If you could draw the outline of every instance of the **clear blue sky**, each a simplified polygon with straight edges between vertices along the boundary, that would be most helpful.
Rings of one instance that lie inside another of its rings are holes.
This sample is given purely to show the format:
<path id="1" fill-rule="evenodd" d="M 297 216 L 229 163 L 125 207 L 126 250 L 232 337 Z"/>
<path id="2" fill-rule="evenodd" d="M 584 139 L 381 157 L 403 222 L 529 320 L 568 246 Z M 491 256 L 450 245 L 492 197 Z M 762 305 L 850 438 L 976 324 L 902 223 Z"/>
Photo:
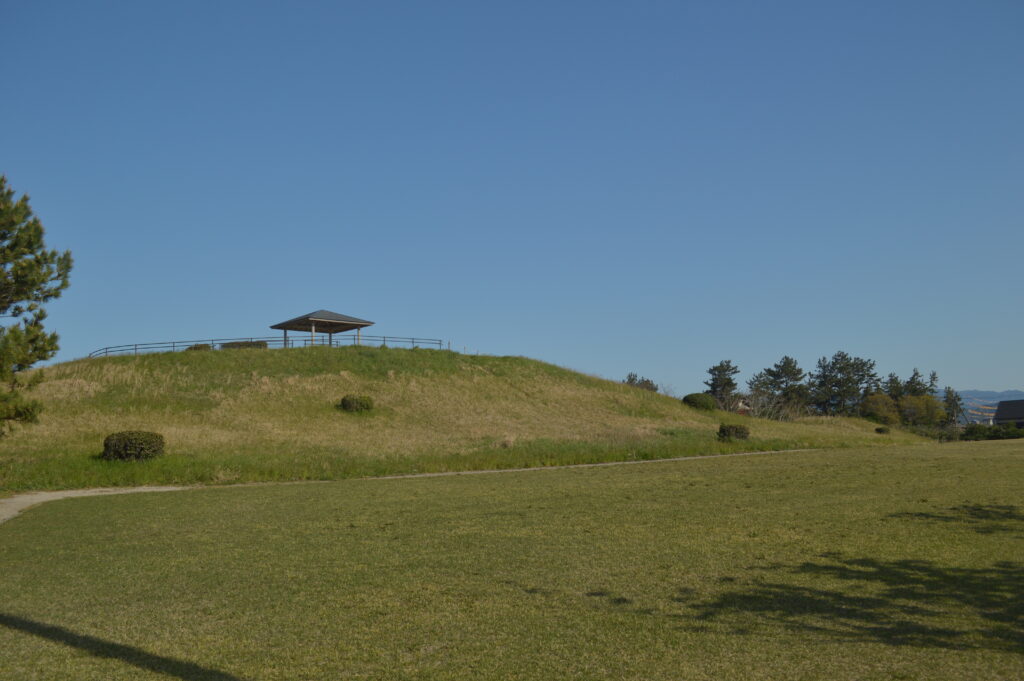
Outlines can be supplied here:
<path id="1" fill-rule="evenodd" d="M 4 105 L 0 109 L 0 170 L 19 194 L 27 191 L 54 247 L 74 252 L 72 287 L 50 307 L 50 325 L 62 335 L 61 361 L 117 343 L 271 334 L 268 325 L 321 307 L 373 320 L 378 333 L 438 337 L 473 352 L 526 355 L 618 380 L 633 370 L 683 394 L 700 388 L 706 367 L 728 357 L 743 368 L 743 379 L 789 353 L 807 367 L 838 350 L 877 360 L 881 373 L 934 369 L 956 388 L 1024 389 L 1024 277 L 1024 4 L 1016 0 L 852 2 L 251 2 L 61 2 L 0 0 Z"/>

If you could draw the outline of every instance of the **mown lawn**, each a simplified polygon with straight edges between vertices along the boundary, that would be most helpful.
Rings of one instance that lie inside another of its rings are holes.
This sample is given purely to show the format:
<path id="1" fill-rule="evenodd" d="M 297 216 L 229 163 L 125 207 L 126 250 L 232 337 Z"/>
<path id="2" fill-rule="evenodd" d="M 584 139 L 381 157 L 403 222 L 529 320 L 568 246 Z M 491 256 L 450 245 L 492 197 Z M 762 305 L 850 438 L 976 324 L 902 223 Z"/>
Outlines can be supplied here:
<path id="1" fill-rule="evenodd" d="M 0 526 L 0 679 L 539 679 L 987 679 L 1024 678 L 1024 445 L 1015 441 L 967 444 L 835 450 L 595 468 L 400 480 L 355 480 L 75 499 L 46 504 Z"/>

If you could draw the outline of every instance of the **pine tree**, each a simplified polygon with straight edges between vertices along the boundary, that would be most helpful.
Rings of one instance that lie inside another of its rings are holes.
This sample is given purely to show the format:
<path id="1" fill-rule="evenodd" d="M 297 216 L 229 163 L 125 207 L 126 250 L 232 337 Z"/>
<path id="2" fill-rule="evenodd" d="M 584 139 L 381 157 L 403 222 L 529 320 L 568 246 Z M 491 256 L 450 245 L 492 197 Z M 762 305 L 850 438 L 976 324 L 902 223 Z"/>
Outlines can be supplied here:
<path id="1" fill-rule="evenodd" d="M 930 395 L 932 391 L 932 387 L 924 379 L 920 371 L 915 367 L 911 375 L 904 384 L 903 389 L 904 395 L 917 397 Z M 936 375 L 934 380 L 936 384 L 938 380 Z"/>
<path id="2" fill-rule="evenodd" d="M 723 409 L 730 409 L 738 386 L 734 378 L 740 371 L 739 367 L 734 366 L 730 360 L 725 360 L 707 370 L 710 378 L 703 383 L 708 387 L 707 393 L 712 395 Z"/>
<path id="3" fill-rule="evenodd" d="M 897 401 L 904 395 L 904 384 L 896 373 L 890 373 L 882 384 L 882 389 L 892 400 Z"/>
<path id="4" fill-rule="evenodd" d="M 766 375 L 771 383 L 775 393 L 788 405 L 792 407 L 801 407 L 807 404 L 808 396 L 807 387 L 804 382 L 806 375 L 793 357 L 785 356 L 772 367 L 765 370 Z"/>
<path id="5" fill-rule="evenodd" d="M 964 406 L 961 396 L 951 387 L 947 386 L 944 390 L 944 399 L 943 404 L 948 424 L 953 425 L 958 424 L 964 412 Z"/>
<path id="6" fill-rule="evenodd" d="M 43 225 L 33 214 L 26 194 L 15 202 L 13 189 L 8 188 L 6 177 L 0 174 L 0 316 L 18 320 L 12 325 L 0 328 L 0 435 L 6 434 L 14 424 L 35 422 L 41 409 L 40 403 L 26 397 L 25 393 L 43 380 L 40 370 L 27 377 L 23 373 L 37 362 L 51 358 L 58 351 L 58 335 L 44 331 L 42 323 L 47 316 L 41 304 L 60 296 L 67 285 L 72 263 L 70 252 L 59 253 L 45 248 Z"/>
<path id="7" fill-rule="evenodd" d="M 851 356 L 841 351 L 834 354 L 831 359 L 824 357 L 819 359 L 816 372 L 811 372 L 808 377 L 808 382 L 812 403 L 821 413 L 829 415 L 851 415 L 857 413 L 862 399 L 867 395 L 878 390 L 880 381 L 874 371 L 875 361 Z"/>

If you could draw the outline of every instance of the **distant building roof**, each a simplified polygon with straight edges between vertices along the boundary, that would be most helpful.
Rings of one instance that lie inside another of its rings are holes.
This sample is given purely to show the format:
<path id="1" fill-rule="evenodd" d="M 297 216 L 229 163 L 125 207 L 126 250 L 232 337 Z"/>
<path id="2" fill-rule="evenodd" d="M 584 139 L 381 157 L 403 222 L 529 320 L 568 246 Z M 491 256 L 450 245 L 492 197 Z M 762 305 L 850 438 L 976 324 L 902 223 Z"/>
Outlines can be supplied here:
<path id="1" fill-rule="evenodd" d="M 996 422 L 1005 420 L 1009 421 L 1024 420 L 1024 400 L 1013 400 L 1009 401 L 1002 401 L 998 403 L 996 412 L 993 418 Z"/>
<path id="2" fill-rule="evenodd" d="M 319 310 L 271 326 L 272 329 L 328 333 L 338 333 L 355 329 L 360 329 L 374 324 L 373 322 L 325 310 Z"/>

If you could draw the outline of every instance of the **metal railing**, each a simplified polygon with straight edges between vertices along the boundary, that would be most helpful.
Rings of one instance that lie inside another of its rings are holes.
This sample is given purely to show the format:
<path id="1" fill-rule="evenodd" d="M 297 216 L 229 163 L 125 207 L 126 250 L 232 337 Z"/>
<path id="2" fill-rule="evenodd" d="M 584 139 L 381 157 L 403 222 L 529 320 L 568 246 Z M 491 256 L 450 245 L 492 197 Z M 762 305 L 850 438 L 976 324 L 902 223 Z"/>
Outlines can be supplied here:
<path id="1" fill-rule="evenodd" d="M 388 347 L 423 347 L 443 349 L 443 340 L 413 337 L 356 335 L 340 335 L 335 337 L 320 337 L 298 336 L 285 339 L 280 336 L 268 337 L 225 338 L 129 344 L 105 347 L 91 352 L 89 358 L 117 355 L 136 355 L 145 353 L 185 351 L 191 348 L 217 350 L 231 348 L 231 344 L 246 343 L 259 343 L 268 348 L 295 348 L 315 346 L 339 347 L 357 345 L 364 345 Z"/>

